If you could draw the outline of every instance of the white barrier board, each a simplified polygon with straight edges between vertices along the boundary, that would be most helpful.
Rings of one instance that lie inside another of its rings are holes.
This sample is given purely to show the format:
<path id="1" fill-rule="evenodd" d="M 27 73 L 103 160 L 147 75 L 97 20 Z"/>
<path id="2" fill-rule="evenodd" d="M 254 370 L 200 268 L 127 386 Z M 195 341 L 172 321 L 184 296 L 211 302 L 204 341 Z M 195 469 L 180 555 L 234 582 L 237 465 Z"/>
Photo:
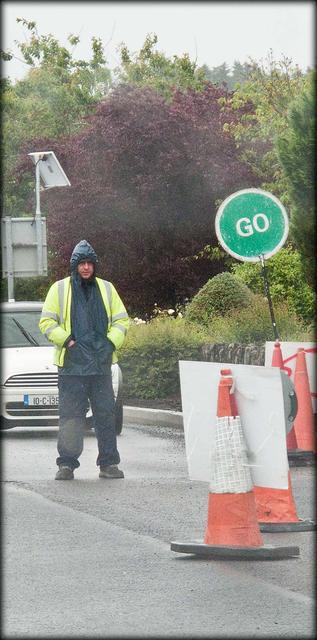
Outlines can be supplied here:
<path id="1" fill-rule="evenodd" d="M 281 374 L 279 368 L 270 367 L 241 365 L 226 363 L 215 363 L 191 361 L 179 361 L 185 444 L 188 469 L 190 479 L 209 482 L 214 457 L 216 416 L 220 370 L 227 367 L 232 371 L 235 387 L 234 393 L 245 436 L 251 473 L 254 485 L 284 489 L 288 489 L 288 463 L 286 441 L 284 407 Z"/>
<path id="2" fill-rule="evenodd" d="M 280 342 L 283 361 L 293 383 L 296 364 L 297 349 L 304 348 L 310 389 L 312 398 L 312 404 L 314 413 L 317 413 L 317 383 L 316 376 L 317 354 L 317 344 L 314 342 Z M 269 341 L 265 343 L 265 366 L 271 366 L 274 346 L 275 343 Z"/>

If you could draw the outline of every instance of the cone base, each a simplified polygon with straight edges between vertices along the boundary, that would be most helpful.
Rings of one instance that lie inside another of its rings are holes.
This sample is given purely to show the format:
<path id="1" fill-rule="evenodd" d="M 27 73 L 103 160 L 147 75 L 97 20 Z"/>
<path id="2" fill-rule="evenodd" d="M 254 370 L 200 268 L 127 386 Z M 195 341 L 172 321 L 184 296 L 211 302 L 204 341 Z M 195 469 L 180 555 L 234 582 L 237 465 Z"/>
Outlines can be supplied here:
<path id="1" fill-rule="evenodd" d="M 289 466 L 303 466 L 314 465 L 316 461 L 316 454 L 311 451 L 307 451 L 300 449 L 289 449 L 287 453 L 289 464 Z"/>
<path id="2" fill-rule="evenodd" d="M 269 560 L 296 557 L 300 555 L 299 547 L 295 546 L 279 546 L 264 545 L 261 547 L 244 547 L 220 545 L 209 545 L 199 541 L 185 542 L 175 541 L 171 543 L 171 551 L 190 554 L 198 556 L 239 560 Z"/>
<path id="3" fill-rule="evenodd" d="M 304 531 L 316 531 L 316 523 L 310 520 L 299 520 L 298 522 L 280 523 L 259 522 L 259 527 L 261 532 L 281 532 Z"/>

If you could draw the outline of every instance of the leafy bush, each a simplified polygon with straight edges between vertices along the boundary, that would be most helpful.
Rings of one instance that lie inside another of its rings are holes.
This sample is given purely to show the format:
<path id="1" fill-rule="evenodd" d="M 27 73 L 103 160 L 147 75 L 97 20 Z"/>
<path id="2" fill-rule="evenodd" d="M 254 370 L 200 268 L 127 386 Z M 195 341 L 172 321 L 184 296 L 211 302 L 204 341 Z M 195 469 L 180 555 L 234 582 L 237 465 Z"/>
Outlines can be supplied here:
<path id="1" fill-rule="evenodd" d="M 120 365 L 123 371 L 124 385 L 124 396 L 143 399 L 163 398 L 180 393 L 178 361 L 183 359 L 188 360 L 201 360 L 201 347 L 206 341 L 206 335 L 194 326 L 189 329 L 182 319 L 163 318 L 153 320 L 149 323 L 131 327 L 125 343 L 120 351 Z"/>
<path id="2" fill-rule="evenodd" d="M 252 305 L 242 309 L 209 318 L 209 325 L 203 328 L 200 323 L 189 322 L 184 318 L 167 317 L 163 314 L 147 323 L 143 323 L 136 317 L 136 324 L 131 326 L 127 339 L 120 351 L 120 364 L 123 372 L 124 388 L 124 398 L 137 398 L 141 400 L 180 397 L 179 368 L 179 360 L 202 360 L 202 345 L 214 343 L 257 343 L 264 344 L 266 340 L 273 340 L 274 336 L 267 302 L 261 295 L 254 295 Z M 278 330 L 282 340 L 310 341 L 314 339 L 312 329 L 310 333 L 290 310 L 284 302 L 276 305 L 275 313 Z"/>
<path id="3" fill-rule="evenodd" d="M 210 279 L 198 292 L 189 304 L 186 311 L 186 319 L 191 322 L 196 322 L 204 326 L 208 326 L 212 318 L 221 315 L 226 315 L 230 310 L 244 308 L 251 304 L 253 295 L 248 286 L 229 272 L 223 272 Z"/>
<path id="4" fill-rule="evenodd" d="M 281 249 L 278 253 L 271 257 L 267 263 L 267 271 L 272 301 L 275 304 L 282 300 L 287 302 L 289 309 L 293 311 L 308 324 L 312 323 L 315 315 L 316 305 L 316 295 L 307 282 L 303 274 L 300 255 L 298 251 L 289 246 Z M 263 293 L 264 289 L 264 285 L 260 263 L 244 263 L 242 264 L 234 264 L 231 268 L 232 273 L 242 282 L 248 286 L 255 293 Z"/>
<path id="5" fill-rule="evenodd" d="M 211 320 L 208 327 L 208 333 L 210 338 L 210 342 L 241 343 L 245 344 L 252 343 L 263 343 L 266 341 L 271 341 L 275 339 L 267 300 L 263 297 L 259 295 L 254 295 L 252 306 L 242 309 L 232 311 L 224 317 L 218 317 Z M 274 306 L 274 313 L 278 332 L 281 340 L 286 341 L 309 341 L 314 339 L 313 334 L 313 329 L 309 330 L 288 307 L 286 303 L 279 303 Z"/>

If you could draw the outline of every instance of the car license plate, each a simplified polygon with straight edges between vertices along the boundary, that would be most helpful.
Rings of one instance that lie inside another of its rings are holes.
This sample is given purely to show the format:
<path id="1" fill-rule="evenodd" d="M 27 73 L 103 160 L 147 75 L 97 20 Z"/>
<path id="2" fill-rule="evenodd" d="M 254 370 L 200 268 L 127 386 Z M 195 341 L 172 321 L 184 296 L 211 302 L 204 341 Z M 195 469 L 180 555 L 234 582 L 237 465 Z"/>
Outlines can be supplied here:
<path id="1" fill-rule="evenodd" d="M 36 395 L 24 394 L 23 400 L 24 406 L 38 406 L 42 407 L 51 406 L 58 406 L 59 402 L 59 398 L 58 395 Z"/>

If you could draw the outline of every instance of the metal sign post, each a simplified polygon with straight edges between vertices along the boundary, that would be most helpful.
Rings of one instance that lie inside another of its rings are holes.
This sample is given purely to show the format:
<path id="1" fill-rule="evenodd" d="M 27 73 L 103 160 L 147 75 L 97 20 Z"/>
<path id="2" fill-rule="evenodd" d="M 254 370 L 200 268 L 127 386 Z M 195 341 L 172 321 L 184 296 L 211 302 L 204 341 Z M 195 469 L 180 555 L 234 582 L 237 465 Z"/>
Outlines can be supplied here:
<path id="1" fill-rule="evenodd" d="M 43 263 L 42 240 L 41 210 L 40 209 L 40 168 L 39 164 L 41 159 L 36 160 L 36 208 L 35 219 L 36 231 L 37 251 L 37 255 L 38 273 L 41 274 L 42 272 Z"/>
<path id="2" fill-rule="evenodd" d="M 12 239 L 12 235 L 11 218 L 10 221 L 7 225 L 6 223 L 5 232 L 5 239 L 7 250 L 7 266 L 8 288 L 8 302 L 14 301 L 14 277 L 13 260 Z M 2 254 L 4 253 L 2 249 Z"/>
<path id="3" fill-rule="evenodd" d="M 227 253 L 242 261 L 256 262 L 260 261 L 262 266 L 262 273 L 265 291 L 268 301 L 275 339 L 279 339 L 278 335 L 265 264 L 264 260 L 278 252 L 285 242 L 288 235 L 289 223 L 285 208 L 277 198 L 272 194 L 259 189 L 252 188 L 236 192 L 224 200 L 217 212 L 215 222 L 216 235 L 220 243 Z"/>
<path id="4" fill-rule="evenodd" d="M 262 268 L 262 274 L 264 282 L 264 288 L 265 294 L 267 298 L 270 312 L 271 319 L 275 340 L 280 340 L 275 319 L 274 311 L 269 287 L 269 282 L 267 277 L 267 273 L 265 264 L 264 257 L 262 254 L 260 257 Z"/>

